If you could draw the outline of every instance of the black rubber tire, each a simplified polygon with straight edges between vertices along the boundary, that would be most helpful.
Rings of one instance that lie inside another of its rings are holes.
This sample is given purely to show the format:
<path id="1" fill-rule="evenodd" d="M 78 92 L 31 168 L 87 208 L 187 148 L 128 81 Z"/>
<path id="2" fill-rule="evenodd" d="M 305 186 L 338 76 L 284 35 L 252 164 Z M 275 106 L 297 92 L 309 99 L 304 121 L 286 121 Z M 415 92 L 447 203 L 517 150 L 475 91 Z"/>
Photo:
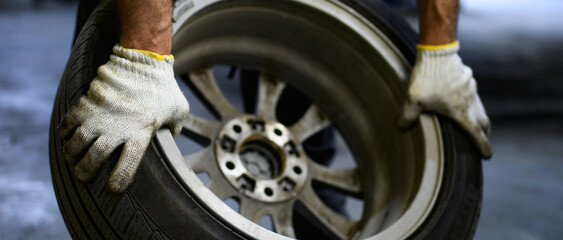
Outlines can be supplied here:
<path id="1" fill-rule="evenodd" d="M 115 0 L 103 0 L 90 15 L 85 24 L 77 28 L 80 32 L 74 45 L 57 93 L 52 115 L 50 133 L 50 163 L 53 183 L 61 213 L 72 237 L 76 239 L 232 239 L 251 238 L 242 232 L 236 232 L 220 221 L 202 207 L 179 183 L 160 155 L 158 146 L 151 144 L 143 160 L 133 183 L 124 193 L 116 194 L 107 189 L 107 179 L 116 162 L 119 151 L 113 154 L 108 164 L 104 165 L 95 179 L 85 184 L 77 181 L 73 174 L 73 165 L 64 160 L 61 153 L 62 143 L 54 131 L 64 115 L 88 89 L 98 67 L 108 61 L 112 46 L 117 42 L 119 30 Z M 459 128 L 446 119 L 440 119 L 444 141 L 446 163 L 443 182 L 438 201 L 429 218 L 412 238 L 417 239 L 471 239 L 477 225 L 482 200 L 482 179 L 481 160 L 476 150 Z M 382 29 L 412 63 L 415 56 L 414 45 L 417 37 L 404 21 L 393 13 L 382 3 L 375 1 L 342 0 Z"/>

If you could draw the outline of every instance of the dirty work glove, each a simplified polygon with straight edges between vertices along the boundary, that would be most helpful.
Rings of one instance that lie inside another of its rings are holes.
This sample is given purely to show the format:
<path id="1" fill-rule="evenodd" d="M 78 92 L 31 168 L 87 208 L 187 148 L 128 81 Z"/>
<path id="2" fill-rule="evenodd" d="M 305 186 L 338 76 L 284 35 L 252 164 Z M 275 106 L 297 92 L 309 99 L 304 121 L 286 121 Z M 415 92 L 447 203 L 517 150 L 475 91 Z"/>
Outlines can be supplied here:
<path id="1" fill-rule="evenodd" d="M 180 133 L 182 120 L 188 115 L 189 105 L 176 83 L 172 67 L 174 60 L 172 55 L 161 55 L 147 51 L 128 49 L 117 44 L 113 49 L 109 62 L 98 69 L 98 75 L 91 83 L 86 96 L 81 97 L 78 104 L 71 112 L 66 115 L 57 130 L 64 143 L 63 152 L 67 159 L 74 159 L 87 152 L 75 168 L 75 177 L 81 181 L 88 181 L 94 177 L 99 169 L 117 147 L 124 146 L 117 164 L 111 173 L 109 180 L 109 186 L 111 190 L 118 192 L 124 191 L 132 181 L 141 160 L 149 144 L 152 137 L 161 126 L 168 126 L 175 137 Z"/>
<path id="2" fill-rule="evenodd" d="M 490 122 L 487 116 L 483 105 L 478 95 L 476 82 L 472 75 L 472 70 L 463 64 L 458 54 L 460 44 L 456 41 L 450 44 L 433 46 L 427 45 L 417 45 L 418 56 L 410 78 L 410 83 L 408 91 L 409 96 L 404 106 L 402 115 L 399 122 L 400 127 L 407 127 L 417 120 L 421 111 L 429 111 L 444 115 L 454 120 L 469 134 L 484 158 L 490 158 L 492 154 L 491 147 L 488 138 L 490 127 Z"/>

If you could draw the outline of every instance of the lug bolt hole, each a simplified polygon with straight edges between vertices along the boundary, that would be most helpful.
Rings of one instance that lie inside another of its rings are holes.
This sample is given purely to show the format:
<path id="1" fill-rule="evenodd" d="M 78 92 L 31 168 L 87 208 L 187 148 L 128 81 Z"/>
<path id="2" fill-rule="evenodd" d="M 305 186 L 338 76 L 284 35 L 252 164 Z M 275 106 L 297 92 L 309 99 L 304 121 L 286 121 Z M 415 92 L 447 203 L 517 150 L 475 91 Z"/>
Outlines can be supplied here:
<path id="1" fill-rule="evenodd" d="M 295 166 L 293 169 L 293 171 L 297 174 L 301 174 L 302 173 L 302 169 L 298 166 Z"/>
<path id="2" fill-rule="evenodd" d="M 233 129 L 236 133 L 240 133 L 242 130 L 241 126 L 237 125 L 235 125 L 234 124 Z"/>
<path id="3" fill-rule="evenodd" d="M 229 161 L 226 163 L 226 167 L 231 170 L 233 170 L 235 168 L 235 164 L 233 162 Z"/>
<path id="4" fill-rule="evenodd" d="M 264 192 L 267 196 L 271 197 L 273 194 L 273 190 L 271 188 L 267 187 L 268 188 L 265 188 Z"/>
<path id="5" fill-rule="evenodd" d="M 275 130 L 274 128 L 274 133 L 278 136 L 282 136 L 282 131 L 276 128 Z"/>

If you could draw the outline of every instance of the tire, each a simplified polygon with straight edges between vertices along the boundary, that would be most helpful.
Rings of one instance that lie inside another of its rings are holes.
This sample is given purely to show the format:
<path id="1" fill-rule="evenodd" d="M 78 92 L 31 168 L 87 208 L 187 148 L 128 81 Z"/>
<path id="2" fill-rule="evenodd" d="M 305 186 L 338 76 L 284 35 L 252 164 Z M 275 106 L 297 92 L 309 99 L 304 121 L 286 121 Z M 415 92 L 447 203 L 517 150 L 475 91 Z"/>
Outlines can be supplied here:
<path id="1" fill-rule="evenodd" d="M 184 178 L 172 159 L 175 153 L 169 151 L 171 139 L 167 130 L 161 130 L 149 147 L 132 184 L 124 193 L 116 194 L 107 189 L 107 180 L 121 150 L 116 151 L 91 182 L 81 183 L 73 177 L 73 164 L 62 157 L 62 143 L 54 131 L 62 118 L 87 91 L 98 67 L 108 61 L 112 47 L 118 40 L 119 33 L 116 2 L 112 0 L 101 0 L 80 30 L 58 89 L 52 115 L 50 133 L 50 164 L 53 183 L 61 213 L 72 237 L 78 239 L 273 239 L 281 238 L 236 215 L 223 215 L 215 210 L 225 206 L 214 206 L 198 193 L 198 188 Z M 429 115 L 406 135 L 394 130 L 382 130 L 377 127 L 370 133 L 391 134 L 389 144 L 367 138 L 355 131 L 354 124 L 365 118 L 378 125 L 389 125 L 388 120 L 379 119 L 377 115 L 379 98 L 365 89 L 373 88 L 379 78 L 362 85 L 363 79 L 350 79 L 346 82 L 339 82 L 341 98 L 330 96 L 322 91 L 308 95 L 311 99 L 326 103 L 319 104 L 346 140 L 357 139 L 352 150 L 355 154 L 369 148 L 388 152 L 393 142 L 411 149 L 412 154 L 394 150 L 384 156 L 403 156 L 408 166 L 407 175 L 391 161 L 378 166 L 388 167 L 389 172 L 375 177 L 387 180 L 399 189 L 415 189 L 405 193 L 389 193 L 390 198 L 396 197 L 404 200 L 388 203 L 402 206 L 390 206 L 377 227 L 372 227 L 369 220 L 362 220 L 356 231 L 346 235 L 330 234 L 326 236 L 337 238 L 367 237 L 377 239 L 386 237 L 417 239 L 471 239 L 477 226 L 482 198 L 482 172 L 479 154 L 459 127 L 444 117 Z M 407 70 L 414 61 L 416 36 L 406 23 L 378 1 L 342 0 L 339 4 L 354 12 L 384 37 Z M 284 77 L 300 79 L 305 77 L 274 60 L 268 61 L 238 60 L 235 55 L 223 56 L 218 53 L 209 55 L 196 51 L 183 52 L 181 47 L 174 47 L 177 72 L 207 67 L 216 63 L 226 64 L 237 59 L 239 65 L 268 71 Z M 217 32 L 206 32 L 182 37 L 183 21 L 188 25 L 202 22 L 207 13 L 229 7 L 236 8 L 238 3 L 274 9 L 293 8 L 293 1 L 262 1 L 243 0 L 221 2 L 200 8 L 192 6 L 183 12 L 196 11 L 189 16 L 202 17 L 200 21 L 182 19 L 182 5 L 192 1 L 180 1 L 175 12 L 177 39 L 196 44 L 227 31 L 234 35 L 238 29 L 217 27 Z M 419 154 L 432 147 L 440 150 L 435 154 L 440 160 L 435 191 L 429 195 L 431 200 L 416 224 L 408 232 L 394 233 L 394 224 L 403 221 L 401 217 L 417 199 L 423 177 L 418 169 L 431 164 L 419 160 L 425 158 Z M 390 97 L 388 104 L 391 112 L 397 110 L 406 91 L 404 82 L 394 81 L 388 84 Z M 314 81 L 298 84 L 286 80 L 306 95 L 314 89 L 326 90 L 334 86 L 316 86 Z M 339 104 L 357 110 L 363 114 L 342 116 L 330 108 Z M 412 139 L 425 139 L 428 134 L 436 134 L 437 143 L 410 144 Z M 377 200 L 364 191 L 359 198 Z M 345 40 L 356 41 L 343 32 L 337 32 Z M 346 49 L 366 47 L 361 41 Z M 435 126 L 435 132 L 429 133 L 423 125 Z M 299 2 L 304 12 L 314 7 Z M 197 33 L 198 25 L 192 25 L 192 33 Z M 382 74 L 381 79 L 399 77 Z M 175 46 L 184 46 L 179 40 L 175 40 Z M 317 54 L 314 48 L 302 50 Z M 364 172 L 359 179 L 369 179 Z M 196 58 L 202 61 L 182 61 Z M 327 51 L 339 52 L 338 47 Z M 338 26 L 334 26 L 335 32 L 342 29 Z M 297 237 L 308 236 L 298 232 Z M 323 14 L 311 18 L 324 18 Z M 327 61 L 340 61 L 327 57 Z M 388 68 L 384 62 L 378 64 Z M 397 180 L 401 176 L 407 180 Z"/>

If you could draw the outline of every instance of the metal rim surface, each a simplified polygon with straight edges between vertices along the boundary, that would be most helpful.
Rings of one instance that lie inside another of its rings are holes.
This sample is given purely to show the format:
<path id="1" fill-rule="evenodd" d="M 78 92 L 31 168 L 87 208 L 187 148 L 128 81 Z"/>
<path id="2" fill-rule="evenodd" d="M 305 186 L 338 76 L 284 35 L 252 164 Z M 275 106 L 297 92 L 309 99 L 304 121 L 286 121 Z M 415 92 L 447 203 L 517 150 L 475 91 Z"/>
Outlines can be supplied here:
<path id="1" fill-rule="evenodd" d="M 422 223 L 431 211 L 439 192 L 443 170 L 442 141 L 437 118 L 425 114 L 418 125 L 407 134 L 389 128 L 404 92 L 402 84 L 407 75 L 408 65 L 400 53 L 377 28 L 347 7 L 335 1 L 209 1 L 178 1 L 175 6 L 173 52 L 176 58 L 175 73 L 186 76 L 220 118 L 214 121 L 192 115 L 184 121 L 184 132 L 206 139 L 211 143 L 201 151 L 183 157 L 169 132 L 163 129 L 157 133 L 156 141 L 169 165 L 186 188 L 208 211 L 241 234 L 258 239 L 281 239 L 295 236 L 291 211 L 299 202 L 310 216 L 337 238 L 402 239 L 411 235 Z M 259 80 L 257 115 L 249 116 L 236 109 L 226 99 L 217 85 L 211 66 L 225 64 L 257 69 L 262 73 Z M 333 169 L 311 161 L 303 150 L 302 143 L 311 136 L 331 125 L 335 126 L 342 134 L 358 163 L 357 167 L 350 169 Z M 320 182 L 345 193 L 360 196 L 365 204 L 362 218 L 356 222 L 326 206 L 311 186 L 313 181 Z M 295 86 L 314 102 L 295 124 L 287 127 L 276 120 L 275 106 L 286 85 Z M 241 161 L 240 152 L 252 141 L 263 142 L 268 146 L 255 150 L 265 152 L 263 159 L 281 159 L 276 174 L 257 176 Z M 366 75 L 374 76 L 374 91 L 380 95 L 375 107 L 356 95 L 352 87 L 348 87 L 341 77 L 360 78 Z M 276 233 L 255 224 L 263 215 L 271 215 Z M 223 203 L 222 199 L 234 197 L 240 202 L 240 212 L 235 211 Z M 372 70 L 358 73 L 357 69 L 346 65 L 339 56 Z M 206 187 L 195 174 L 199 171 L 206 171 L 212 178 Z M 373 116 L 375 109 L 381 109 L 377 118 Z M 252 121 L 261 123 L 257 129 Z"/>

